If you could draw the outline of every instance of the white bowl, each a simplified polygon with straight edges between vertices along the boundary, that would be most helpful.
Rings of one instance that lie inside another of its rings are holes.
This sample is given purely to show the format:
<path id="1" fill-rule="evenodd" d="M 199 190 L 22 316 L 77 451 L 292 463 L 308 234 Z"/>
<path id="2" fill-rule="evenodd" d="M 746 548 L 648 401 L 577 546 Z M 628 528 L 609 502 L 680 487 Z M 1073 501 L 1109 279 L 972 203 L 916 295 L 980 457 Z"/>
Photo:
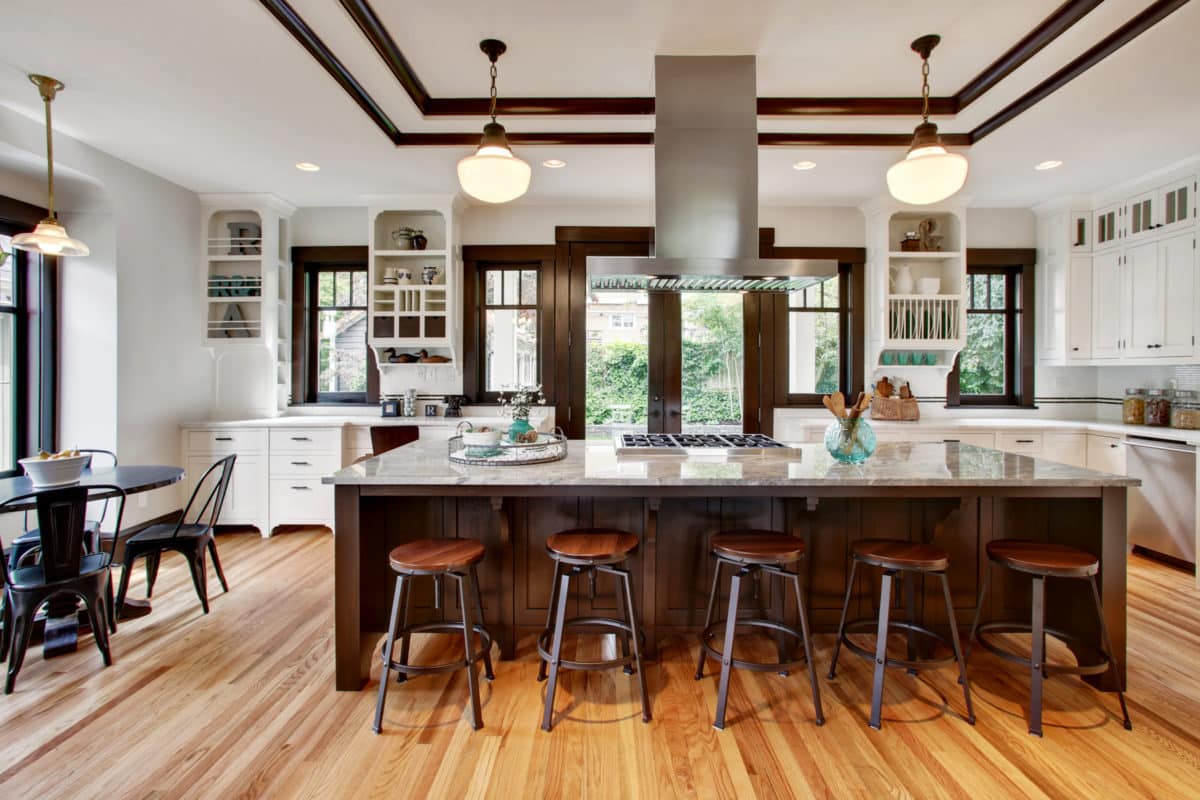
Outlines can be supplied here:
<path id="1" fill-rule="evenodd" d="M 67 485 L 78 482 L 85 467 L 91 458 L 90 453 L 55 459 L 44 459 L 37 457 L 22 458 L 18 462 L 25 470 L 35 487 L 41 487 Z"/>
<path id="2" fill-rule="evenodd" d="M 939 293 L 941 280 L 935 277 L 922 277 L 917 280 L 917 293 L 923 295 L 935 295 Z"/>

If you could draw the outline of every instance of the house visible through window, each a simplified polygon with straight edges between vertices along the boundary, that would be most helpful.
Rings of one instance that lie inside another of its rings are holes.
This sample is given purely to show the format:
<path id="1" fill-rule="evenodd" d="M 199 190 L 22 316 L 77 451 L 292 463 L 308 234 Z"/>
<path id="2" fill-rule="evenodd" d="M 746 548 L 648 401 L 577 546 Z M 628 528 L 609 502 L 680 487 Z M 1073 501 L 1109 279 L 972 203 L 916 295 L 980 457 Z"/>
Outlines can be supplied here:
<path id="1" fill-rule="evenodd" d="M 367 390 L 367 273 L 365 268 L 319 268 L 313 270 L 310 278 L 315 284 L 315 291 L 310 296 L 316 299 L 310 308 L 310 323 L 316 342 L 316 402 L 365 402 Z"/>
<path id="2" fill-rule="evenodd" d="M 508 391 L 519 386 L 539 385 L 539 270 L 519 267 L 487 268 L 483 273 L 483 300 L 482 305 L 484 342 L 482 391 L 489 393 Z"/>
<path id="3" fill-rule="evenodd" d="M 634 329 L 637 320 L 633 314 L 615 313 L 609 316 L 609 327 L 615 329 Z"/>

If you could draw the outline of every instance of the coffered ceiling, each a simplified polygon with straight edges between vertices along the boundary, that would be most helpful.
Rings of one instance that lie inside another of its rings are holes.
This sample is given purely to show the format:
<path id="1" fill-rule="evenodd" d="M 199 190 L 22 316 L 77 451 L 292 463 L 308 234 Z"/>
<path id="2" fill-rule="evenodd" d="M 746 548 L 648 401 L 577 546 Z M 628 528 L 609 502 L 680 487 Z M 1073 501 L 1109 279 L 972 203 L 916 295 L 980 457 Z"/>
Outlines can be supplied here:
<path id="1" fill-rule="evenodd" d="M 299 205 L 349 204 L 368 193 L 454 191 L 454 165 L 471 147 L 397 147 L 259 0 L 208 0 L 202 3 L 60 1 L 48 15 L 43 1 L 7 0 L 0 17 L 8 34 L 0 56 L 0 104 L 39 119 L 42 110 L 25 72 L 48 72 L 68 84 L 54 110 L 57 129 L 196 191 L 272 191 Z M 510 47 L 498 66 L 502 97 L 653 97 L 653 55 L 756 53 L 760 98 L 911 97 L 919 93 L 919 60 L 907 47 L 912 37 L 934 31 L 944 38 L 932 57 L 932 94 L 951 98 L 1060 7 L 1061 0 L 927 0 L 917 5 L 873 0 L 840 3 L 695 0 L 610 0 L 604 3 L 458 0 L 402 3 L 374 0 L 372 8 L 429 94 L 436 98 L 477 98 L 487 95 L 487 62 L 476 44 L 484 37 L 502 38 Z M 977 205 L 1029 205 L 1066 192 L 1087 192 L 1200 152 L 1200 82 L 1196 81 L 1200 4 L 1190 2 L 970 148 L 972 171 L 966 190 Z M 764 201 L 773 204 L 856 203 L 885 191 L 884 172 L 904 148 L 837 148 L 761 147 L 760 186 Z M 483 121 L 477 116 L 424 116 L 339 0 L 290 0 L 290 5 L 400 132 L 477 134 Z M 565 170 L 537 168 L 527 202 L 646 202 L 652 191 L 652 150 L 646 146 L 526 146 L 519 153 L 536 165 L 550 157 L 568 161 Z M 944 133 L 971 132 L 1153 4 L 1148 0 L 1104 0 L 963 110 L 936 118 Z M 760 116 L 763 133 L 911 133 L 914 116 Z M 511 132 L 650 133 L 653 115 L 502 116 Z M 1053 157 L 1066 162 L 1058 171 L 1034 173 L 1032 164 Z M 790 168 L 798 160 L 815 160 L 818 168 L 804 173 Z M 297 161 L 318 162 L 321 172 L 299 173 Z"/>

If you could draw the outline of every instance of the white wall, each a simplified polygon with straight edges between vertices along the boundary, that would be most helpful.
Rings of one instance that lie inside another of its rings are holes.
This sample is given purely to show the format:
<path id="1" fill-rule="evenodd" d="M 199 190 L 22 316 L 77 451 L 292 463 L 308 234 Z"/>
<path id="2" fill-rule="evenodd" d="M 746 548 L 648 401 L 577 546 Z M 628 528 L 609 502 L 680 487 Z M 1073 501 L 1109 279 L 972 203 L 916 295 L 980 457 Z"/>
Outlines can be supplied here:
<path id="1" fill-rule="evenodd" d="M 979 248 L 1033 248 L 1037 246 L 1036 217 L 1031 210 L 1019 208 L 968 208 L 966 212 L 967 238 L 966 247 Z"/>
<path id="2" fill-rule="evenodd" d="M 290 220 L 293 246 L 348 246 L 368 244 L 368 224 L 366 207 L 307 207 L 298 209 Z"/>
<path id="3" fill-rule="evenodd" d="M 760 207 L 759 227 L 775 227 L 775 243 L 782 246 L 844 246 L 863 247 L 866 242 L 865 218 L 859 208 L 849 207 Z"/>
<path id="4" fill-rule="evenodd" d="M 63 401 L 59 421 L 65 436 L 88 437 L 78 445 L 87 446 L 108 434 L 124 463 L 180 464 L 178 423 L 207 417 L 210 411 L 212 362 L 200 343 L 204 307 L 198 295 L 201 243 L 197 195 L 56 131 L 55 163 L 63 172 L 81 175 L 103 188 L 103 207 L 72 208 L 64 197 L 64 220 L 80 226 L 77 232 L 94 250 L 90 259 L 65 259 L 63 273 L 64 335 L 60 339 Z M 0 107 L 0 144 L 6 152 L 21 152 L 31 159 L 44 159 L 44 125 Z M 180 506 L 178 490 L 150 492 L 128 504 L 126 520 L 131 523 L 162 514 Z M 115 404 L 104 398 L 111 391 Z"/>

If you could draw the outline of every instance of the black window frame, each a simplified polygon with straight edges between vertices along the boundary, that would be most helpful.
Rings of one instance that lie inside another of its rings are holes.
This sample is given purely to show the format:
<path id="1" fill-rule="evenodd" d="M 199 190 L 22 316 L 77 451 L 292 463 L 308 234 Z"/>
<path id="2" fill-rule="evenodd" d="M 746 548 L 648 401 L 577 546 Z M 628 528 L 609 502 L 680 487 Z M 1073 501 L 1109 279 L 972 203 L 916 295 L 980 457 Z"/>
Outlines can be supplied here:
<path id="1" fill-rule="evenodd" d="M 783 347 L 785 354 L 790 343 L 790 323 L 792 314 L 813 313 L 836 313 L 838 317 L 838 330 L 840 358 L 838 368 L 838 389 L 847 397 L 851 396 L 854 370 L 854 355 L 851 351 L 852 338 L 851 321 L 853 310 L 853 301 L 851 296 L 853 266 L 847 263 L 838 263 L 838 307 L 832 308 L 827 306 L 813 307 L 792 307 L 790 295 L 784 295 L 784 309 L 786 313 L 782 327 Z M 786 406 L 811 407 L 821 407 L 824 393 L 793 393 L 790 387 L 790 362 L 785 360 L 785 372 L 776 378 L 787 387 Z"/>
<path id="2" fill-rule="evenodd" d="M 967 289 L 963 295 L 968 317 L 973 314 L 999 314 L 1005 317 L 1005 388 L 1001 394 L 973 395 L 963 394 L 960 389 L 961 367 L 961 354 L 955 358 L 954 366 L 947 376 L 947 407 L 976 406 L 1007 407 L 1035 407 L 1034 382 L 1036 346 L 1034 339 L 1035 321 L 1035 274 L 1036 252 L 1031 249 L 967 249 Z M 971 275 L 1001 275 L 1005 277 L 1005 307 L 1001 309 L 973 309 Z"/>
<path id="3" fill-rule="evenodd" d="M 477 345 L 480 356 L 478 360 L 478 396 L 485 402 L 499 402 L 500 391 L 487 389 L 486 316 L 489 310 L 533 311 L 537 313 L 537 345 L 536 384 L 541 385 L 543 366 L 542 325 L 543 279 L 541 265 L 536 263 L 522 264 L 485 264 L 477 267 L 479 292 L 477 309 L 478 329 Z M 502 300 L 504 283 L 503 273 L 518 272 L 518 300 L 523 291 L 523 278 L 519 273 L 532 272 L 536 274 L 536 298 L 534 303 L 488 303 L 487 298 L 487 275 L 491 272 L 499 272 Z"/>
<path id="4" fill-rule="evenodd" d="M 337 405 L 370 406 L 379 403 L 379 374 L 375 353 L 369 342 L 370 309 L 370 279 L 367 248 L 359 246 L 292 247 L 293 274 L 293 302 L 292 311 L 293 333 L 293 405 Z M 366 390 L 362 392 L 322 392 L 318 391 L 317 322 L 321 310 L 364 310 L 367 315 L 367 324 L 363 343 L 366 356 Z M 319 276 L 324 273 L 363 273 L 367 280 L 367 297 L 364 305 L 320 306 L 317 302 Z"/>

